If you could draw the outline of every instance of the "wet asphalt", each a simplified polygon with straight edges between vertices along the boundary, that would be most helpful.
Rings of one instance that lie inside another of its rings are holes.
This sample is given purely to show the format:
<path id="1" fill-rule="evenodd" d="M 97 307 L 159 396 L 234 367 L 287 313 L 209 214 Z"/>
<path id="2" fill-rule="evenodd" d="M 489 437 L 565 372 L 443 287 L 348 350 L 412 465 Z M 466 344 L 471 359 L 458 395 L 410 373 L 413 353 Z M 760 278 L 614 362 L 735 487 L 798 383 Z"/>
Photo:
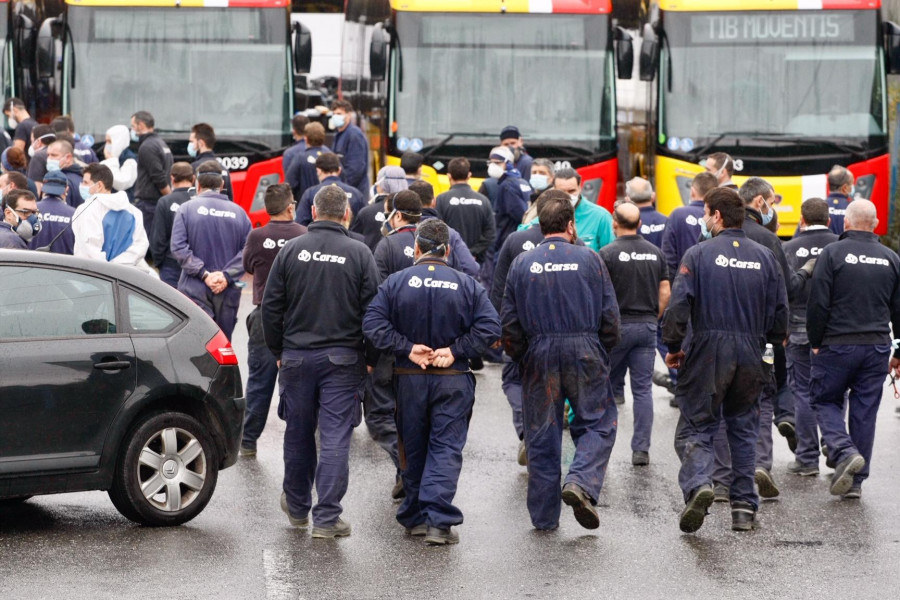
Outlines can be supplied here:
<path id="1" fill-rule="evenodd" d="M 896 597 L 900 576 L 900 520 L 896 514 L 900 492 L 900 421 L 890 386 L 885 387 L 870 478 L 864 485 L 861 502 L 830 497 L 823 458 L 819 477 L 796 477 L 785 472 L 792 455 L 777 431 L 773 474 L 782 491 L 780 499 L 762 503 L 759 530 L 742 534 L 731 532 L 728 506 L 716 503 L 697 534 L 681 534 L 677 518 L 683 503 L 677 483 L 678 460 L 671 445 L 678 411 L 668 406 L 669 394 L 654 387 L 655 417 L 650 466 L 637 468 L 630 465 L 631 402 L 620 408 L 618 436 L 599 503 L 600 529 L 582 530 L 565 505 L 557 532 L 537 532 L 531 527 L 525 504 L 526 470 L 516 464 L 517 444 L 508 405 L 500 389 L 500 366 L 489 365 L 477 375 L 477 395 L 456 503 L 465 514 L 458 546 L 432 548 L 406 535 L 393 517 L 397 506 L 389 499 L 394 470 L 386 454 L 370 440 L 363 424 L 352 438 L 350 487 L 344 501 L 344 518 L 353 525 L 352 537 L 336 540 L 311 540 L 308 531 L 291 528 L 278 503 L 282 479 L 281 442 L 285 426 L 272 411 L 255 459 L 240 459 L 237 465 L 220 473 L 217 490 L 204 512 L 185 526 L 167 529 L 142 528 L 122 518 L 102 491 L 39 497 L 14 508 L 0 508 L 0 598 L 172 598 L 359 599 L 405 598 L 878 598 Z M 245 370 L 246 332 L 240 324 L 233 340 Z M 567 437 L 562 455 L 570 463 L 574 446 Z M 250 296 L 244 293 L 242 316 L 248 311 Z"/>

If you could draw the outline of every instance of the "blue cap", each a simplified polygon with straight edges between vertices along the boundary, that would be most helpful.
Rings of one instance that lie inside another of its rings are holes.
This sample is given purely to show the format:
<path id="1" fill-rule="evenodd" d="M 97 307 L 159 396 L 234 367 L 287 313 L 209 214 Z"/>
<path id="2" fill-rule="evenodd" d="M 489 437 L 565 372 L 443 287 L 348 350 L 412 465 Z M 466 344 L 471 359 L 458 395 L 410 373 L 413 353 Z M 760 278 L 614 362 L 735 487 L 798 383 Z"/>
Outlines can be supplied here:
<path id="1" fill-rule="evenodd" d="M 68 181 L 65 175 L 60 171 L 49 171 L 44 177 L 42 191 L 43 195 L 63 196 L 65 193 Z"/>

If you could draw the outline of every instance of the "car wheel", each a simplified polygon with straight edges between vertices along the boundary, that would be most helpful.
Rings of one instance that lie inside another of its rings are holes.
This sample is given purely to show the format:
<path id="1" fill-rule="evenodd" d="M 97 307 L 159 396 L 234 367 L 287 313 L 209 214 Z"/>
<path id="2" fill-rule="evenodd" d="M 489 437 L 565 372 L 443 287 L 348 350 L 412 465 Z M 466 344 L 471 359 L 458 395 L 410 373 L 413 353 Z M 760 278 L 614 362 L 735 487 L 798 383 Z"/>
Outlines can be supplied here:
<path id="1" fill-rule="evenodd" d="M 149 526 L 171 526 L 185 523 L 199 514 L 210 500 L 217 482 L 218 460 L 216 449 L 205 427 L 190 415 L 173 412 L 151 414 L 135 425 L 123 441 L 120 456 L 109 495 L 116 508 L 128 519 Z"/>

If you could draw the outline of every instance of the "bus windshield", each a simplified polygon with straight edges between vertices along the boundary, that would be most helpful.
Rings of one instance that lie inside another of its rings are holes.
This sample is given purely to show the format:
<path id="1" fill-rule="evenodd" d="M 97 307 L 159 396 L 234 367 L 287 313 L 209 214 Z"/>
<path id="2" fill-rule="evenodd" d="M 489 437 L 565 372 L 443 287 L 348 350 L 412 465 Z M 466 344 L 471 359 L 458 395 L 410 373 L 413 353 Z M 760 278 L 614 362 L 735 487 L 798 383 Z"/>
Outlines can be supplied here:
<path id="1" fill-rule="evenodd" d="M 608 51 L 608 19 L 606 15 L 423 13 L 398 13 L 397 20 L 399 43 L 392 55 L 393 88 L 390 120 L 398 122 L 396 135 L 423 139 L 425 149 L 452 134 L 458 134 L 447 145 L 476 141 L 484 144 L 484 135 L 466 136 L 460 133 L 490 134 L 492 144 L 502 126 L 512 124 L 518 126 L 527 143 L 547 145 L 557 144 L 595 152 L 612 148 L 615 134 L 614 69 L 612 53 Z"/>
<path id="2" fill-rule="evenodd" d="M 774 11 L 715 13 L 666 13 L 663 21 L 665 32 L 659 70 L 659 140 L 678 138 L 699 143 L 725 135 L 747 140 L 769 136 L 852 139 L 861 142 L 886 136 L 886 107 L 883 58 L 878 46 L 877 11 Z"/>
<path id="3" fill-rule="evenodd" d="M 158 131 L 188 133 L 193 123 L 208 122 L 215 128 L 217 136 L 251 139 L 276 149 L 282 145 L 283 133 L 290 130 L 291 104 L 291 76 L 285 9 L 218 8 L 129 8 L 69 6 L 68 23 L 71 33 L 65 56 L 64 111 L 71 113 L 80 131 L 101 135 L 114 124 L 127 124 L 131 114 L 140 109 L 153 113 Z"/>

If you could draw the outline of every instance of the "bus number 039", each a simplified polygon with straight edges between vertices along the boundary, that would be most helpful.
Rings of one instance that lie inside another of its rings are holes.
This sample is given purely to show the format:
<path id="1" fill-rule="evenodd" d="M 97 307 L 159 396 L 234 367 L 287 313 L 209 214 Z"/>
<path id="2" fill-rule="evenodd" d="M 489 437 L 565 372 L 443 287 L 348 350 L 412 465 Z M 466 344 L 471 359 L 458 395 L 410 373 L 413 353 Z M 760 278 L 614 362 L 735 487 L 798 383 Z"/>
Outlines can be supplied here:
<path id="1" fill-rule="evenodd" d="M 217 157 L 218 162 L 226 169 L 230 171 L 235 170 L 244 170 L 248 168 L 249 164 L 249 159 L 246 157 Z"/>

